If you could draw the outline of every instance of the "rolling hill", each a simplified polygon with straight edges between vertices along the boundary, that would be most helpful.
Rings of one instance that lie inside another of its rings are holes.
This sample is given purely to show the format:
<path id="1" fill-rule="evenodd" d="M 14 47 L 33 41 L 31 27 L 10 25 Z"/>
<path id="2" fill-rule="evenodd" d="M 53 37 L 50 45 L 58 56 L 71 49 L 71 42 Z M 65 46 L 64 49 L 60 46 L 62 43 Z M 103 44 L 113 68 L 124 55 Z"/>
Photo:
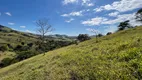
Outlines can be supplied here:
<path id="1" fill-rule="evenodd" d="M 29 33 L 17 31 L 5 26 L 0 25 L 0 44 L 6 44 L 11 43 L 9 44 L 13 43 L 13 45 L 18 44 L 20 44 L 22 42 L 28 43 L 37 41 L 38 40 L 40 35 Z M 72 41 L 74 38 L 64 35 L 63 35 L 55 34 L 57 35 L 52 35 L 46 36 L 46 39 L 54 40 L 58 41 L 62 41 L 63 40 L 68 41 L 66 40 Z"/>
<path id="2" fill-rule="evenodd" d="M 142 79 L 142 27 L 135 27 L 137 28 L 127 29 L 129 30 L 120 31 L 110 35 L 102 37 L 100 37 L 98 42 L 96 42 L 95 38 L 81 43 L 78 44 L 80 45 L 73 45 L 48 52 L 44 55 L 42 54 L 12 65 L 5 68 L 0 69 L 0 80 L 138 80 Z"/>
<path id="3" fill-rule="evenodd" d="M 73 38 L 65 35 L 58 35 L 60 34 L 45 36 L 46 42 L 44 43 L 46 43 L 44 47 L 47 49 L 41 50 L 44 48 L 40 46 L 39 47 L 40 35 L 36 34 L 29 33 L 17 31 L 5 26 L 0 25 L 0 68 L 7 66 L 7 65 L 6 65 L 1 61 L 6 59 L 8 59 L 6 58 L 12 59 L 10 63 L 7 64 L 9 65 L 20 61 L 22 60 L 17 58 L 19 56 L 25 57 L 23 58 L 26 59 L 30 57 L 34 56 L 38 54 L 43 54 L 41 53 L 45 52 L 59 48 L 65 46 L 72 44 L 74 40 Z M 27 51 L 28 51 L 27 56 L 25 56 Z M 53 43 L 52 44 L 52 45 L 49 44 Z"/>

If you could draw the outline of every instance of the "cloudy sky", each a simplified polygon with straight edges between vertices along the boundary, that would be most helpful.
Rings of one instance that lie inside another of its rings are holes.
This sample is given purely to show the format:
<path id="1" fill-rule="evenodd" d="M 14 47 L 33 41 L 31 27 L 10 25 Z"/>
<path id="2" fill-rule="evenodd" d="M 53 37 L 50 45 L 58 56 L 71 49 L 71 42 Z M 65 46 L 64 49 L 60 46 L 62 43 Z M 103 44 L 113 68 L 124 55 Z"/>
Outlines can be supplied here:
<path id="1" fill-rule="evenodd" d="M 142 8 L 142 0 L 0 0 L 0 24 L 10 27 L 10 28 L 22 31 L 36 33 L 36 27 L 34 22 L 39 19 L 44 18 L 44 17 L 49 19 L 49 23 L 54 27 L 55 31 L 52 32 L 52 34 L 62 34 L 71 35 L 69 36 L 77 35 L 81 33 L 86 33 L 91 35 L 94 34 L 90 32 L 92 29 L 104 34 L 108 32 L 113 32 L 117 29 L 117 25 L 121 22 L 127 20 L 133 20 L 130 22 L 134 24 L 133 25 L 139 24 L 134 21 L 135 14 L 138 9 Z"/>

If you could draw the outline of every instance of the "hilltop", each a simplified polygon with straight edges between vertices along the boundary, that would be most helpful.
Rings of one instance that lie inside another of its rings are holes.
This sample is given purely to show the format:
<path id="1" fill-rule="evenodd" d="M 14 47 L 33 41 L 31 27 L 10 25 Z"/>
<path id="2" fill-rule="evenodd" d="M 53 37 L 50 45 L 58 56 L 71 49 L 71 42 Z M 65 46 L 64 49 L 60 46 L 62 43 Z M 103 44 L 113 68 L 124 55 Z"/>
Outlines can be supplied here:
<path id="1" fill-rule="evenodd" d="M 12 65 L 2 69 L 0 69 L 0 80 L 102 80 L 106 79 L 115 80 L 119 79 L 126 80 L 133 80 L 142 79 L 142 31 L 142 27 L 135 27 L 137 28 L 133 28 L 126 30 L 120 31 L 116 33 L 107 36 L 101 37 L 100 37 L 98 42 L 96 42 L 95 38 L 81 43 L 78 44 L 80 45 L 73 45 L 48 52 L 47 51 L 46 55 L 41 54 L 31 58 L 18 63 Z"/>

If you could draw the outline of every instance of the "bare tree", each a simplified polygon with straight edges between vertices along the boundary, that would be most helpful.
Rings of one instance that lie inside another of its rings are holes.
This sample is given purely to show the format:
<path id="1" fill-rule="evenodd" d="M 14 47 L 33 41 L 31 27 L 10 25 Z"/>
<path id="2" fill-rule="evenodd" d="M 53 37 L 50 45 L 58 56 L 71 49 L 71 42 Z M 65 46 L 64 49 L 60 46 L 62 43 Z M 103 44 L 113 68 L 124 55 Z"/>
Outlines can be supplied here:
<path id="1" fill-rule="evenodd" d="M 89 31 L 95 33 L 96 38 L 96 42 L 98 42 L 98 37 L 99 31 L 94 29 L 89 29 L 91 28 L 87 29 Z"/>
<path id="2" fill-rule="evenodd" d="M 36 21 L 36 26 L 38 27 L 37 32 L 41 34 L 41 38 L 42 42 L 43 43 L 45 39 L 45 35 L 49 32 L 53 31 L 53 29 L 51 25 L 49 24 L 47 19 L 45 18 L 41 19 L 40 19 Z"/>

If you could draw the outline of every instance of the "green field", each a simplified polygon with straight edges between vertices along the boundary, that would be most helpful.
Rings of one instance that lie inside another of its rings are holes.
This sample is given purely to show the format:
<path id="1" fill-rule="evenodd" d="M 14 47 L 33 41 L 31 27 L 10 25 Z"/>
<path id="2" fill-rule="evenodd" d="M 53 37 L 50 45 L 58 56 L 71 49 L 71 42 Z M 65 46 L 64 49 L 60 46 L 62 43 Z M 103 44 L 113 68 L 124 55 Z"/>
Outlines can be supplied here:
<path id="1" fill-rule="evenodd" d="M 0 52 L 0 61 L 4 59 L 5 58 L 11 58 L 15 57 L 16 54 L 13 52 L 5 51 L 7 52 Z"/>
<path id="2" fill-rule="evenodd" d="M 142 79 L 142 27 L 136 27 L 138 28 L 127 29 L 129 30 L 120 31 L 110 35 L 102 37 L 100 37 L 98 42 L 97 43 L 95 38 L 81 43 L 78 44 L 80 45 L 73 45 L 66 47 L 65 47 L 52 51 L 49 52 L 44 55 L 42 54 L 23 61 L 12 65 L 5 68 L 0 69 L 0 80 L 138 80 Z"/>

